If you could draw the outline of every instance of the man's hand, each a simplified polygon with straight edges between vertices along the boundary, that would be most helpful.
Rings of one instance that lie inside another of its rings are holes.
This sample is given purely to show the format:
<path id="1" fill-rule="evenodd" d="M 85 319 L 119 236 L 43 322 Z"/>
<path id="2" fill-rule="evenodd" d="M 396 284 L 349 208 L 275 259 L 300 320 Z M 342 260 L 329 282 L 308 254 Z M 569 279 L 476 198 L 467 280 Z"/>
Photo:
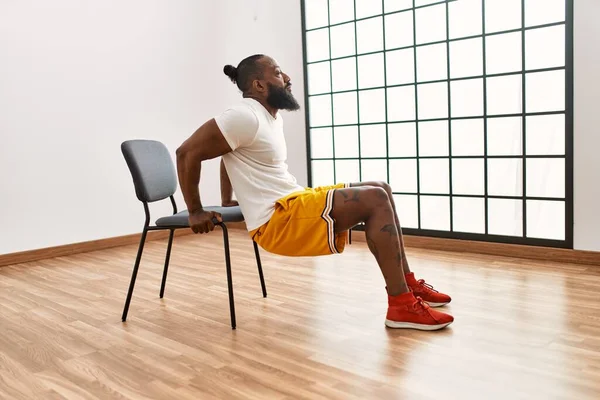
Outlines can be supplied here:
<path id="1" fill-rule="evenodd" d="M 229 200 L 231 201 L 222 201 L 222 207 L 232 207 L 239 206 L 239 205 L 238 201 L 234 200 Z"/>
<path id="2" fill-rule="evenodd" d="M 194 233 L 207 233 L 214 230 L 215 225 L 212 219 L 216 219 L 218 222 L 222 222 L 222 218 L 221 214 L 211 211 L 199 210 L 189 214 L 189 224 L 191 228 Z"/>

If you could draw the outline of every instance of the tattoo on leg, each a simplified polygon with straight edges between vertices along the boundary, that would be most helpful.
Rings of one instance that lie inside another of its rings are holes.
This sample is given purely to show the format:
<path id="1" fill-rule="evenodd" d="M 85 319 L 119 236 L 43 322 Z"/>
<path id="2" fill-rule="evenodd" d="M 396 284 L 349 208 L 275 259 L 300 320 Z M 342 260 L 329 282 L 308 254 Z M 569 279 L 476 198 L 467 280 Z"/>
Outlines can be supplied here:
<path id="1" fill-rule="evenodd" d="M 367 243 L 370 250 L 374 256 L 379 266 L 381 267 L 381 265 L 379 257 L 379 253 L 376 245 L 374 241 L 367 237 Z M 385 280 L 387 281 L 388 277 L 382 269 L 382 273 L 383 275 Z"/>
<path id="2" fill-rule="evenodd" d="M 372 252 L 376 259 L 379 264 L 379 254 L 378 250 L 374 241 L 367 237 L 367 243 L 370 250 Z"/>
<path id="3" fill-rule="evenodd" d="M 383 232 L 387 232 L 393 237 L 398 235 L 398 232 L 395 225 L 391 224 L 387 224 L 379 231 Z"/>
<path id="4" fill-rule="evenodd" d="M 359 195 L 360 189 L 351 189 L 347 191 L 343 191 L 339 192 L 345 197 L 344 203 L 353 202 L 358 202 L 359 200 Z M 350 199 L 348 193 L 352 193 L 352 197 Z"/>

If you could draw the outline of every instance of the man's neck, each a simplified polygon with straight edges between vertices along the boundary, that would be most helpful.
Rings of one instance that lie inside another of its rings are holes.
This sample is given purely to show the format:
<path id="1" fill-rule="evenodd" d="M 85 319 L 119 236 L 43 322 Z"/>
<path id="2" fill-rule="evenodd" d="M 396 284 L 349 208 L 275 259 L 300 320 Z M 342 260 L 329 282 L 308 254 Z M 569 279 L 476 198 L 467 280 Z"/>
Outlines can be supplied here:
<path id="1" fill-rule="evenodd" d="M 278 109 L 272 107 L 263 99 L 261 99 L 250 94 L 248 95 L 244 95 L 245 98 L 250 98 L 255 100 L 258 102 L 275 118 L 277 117 Z"/>

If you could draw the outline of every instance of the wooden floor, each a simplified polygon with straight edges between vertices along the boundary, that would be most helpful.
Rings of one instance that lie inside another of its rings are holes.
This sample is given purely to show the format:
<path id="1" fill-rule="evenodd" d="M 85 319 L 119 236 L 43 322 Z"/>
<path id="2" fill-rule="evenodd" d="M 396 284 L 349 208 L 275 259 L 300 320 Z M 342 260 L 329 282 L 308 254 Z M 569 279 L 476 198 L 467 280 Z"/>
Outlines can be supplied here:
<path id="1" fill-rule="evenodd" d="M 0 268 L 0 399 L 449 399 L 577 399 L 600 399 L 600 267 L 557 264 L 408 249 L 409 262 L 417 273 L 454 297 L 447 309 L 457 320 L 448 329 L 434 333 L 405 330 L 390 330 L 383 327 L 387 301 L 381 275 L 364 243 L 353 243 L 343 255 L 311 259 L 284 258 L 262 253 L 269 298 L 262 298 L 251 245 L 245 233 L 232 232 L 233 273 L 239 329 L 230 330 L 221 234 L 176 237 L 165 298 L 158 297 L 166 243 L 150 242 L 145 253 L 127 323 L 119 321 L 137 246 L 131 246 Z"/>

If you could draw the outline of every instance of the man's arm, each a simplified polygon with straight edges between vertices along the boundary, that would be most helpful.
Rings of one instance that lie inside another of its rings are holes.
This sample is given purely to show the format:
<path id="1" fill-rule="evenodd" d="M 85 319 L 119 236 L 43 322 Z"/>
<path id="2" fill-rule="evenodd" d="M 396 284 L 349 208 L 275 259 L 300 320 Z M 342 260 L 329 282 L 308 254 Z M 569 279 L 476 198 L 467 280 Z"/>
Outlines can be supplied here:
<path id="1" fill-rule="evenodd" d="M 220 165 L 220 180 L 221 196 L 222 206 L 225 207 L 237 206 L 238 202 L 232 199 L 233 195 L 233 189 L 228 175 L 225 166 L 223 159 L 222 158 Z"/>
<path id="2" fill-rule="evenodd" d="M 178 177 L 185 203 L 190 214 L 190 224 L 193 231 L 202 233 L 214 230 L 213 218 L 220 219 L 220 214 L 205 212 L 202 205 L 199 190 L 199 185 L 202 161 L 212 159 L 223 155 L 231 151 L 231 148 L 220 131 L 214 119 L 210 119 L 193 133 L 176 151 Z"/>

